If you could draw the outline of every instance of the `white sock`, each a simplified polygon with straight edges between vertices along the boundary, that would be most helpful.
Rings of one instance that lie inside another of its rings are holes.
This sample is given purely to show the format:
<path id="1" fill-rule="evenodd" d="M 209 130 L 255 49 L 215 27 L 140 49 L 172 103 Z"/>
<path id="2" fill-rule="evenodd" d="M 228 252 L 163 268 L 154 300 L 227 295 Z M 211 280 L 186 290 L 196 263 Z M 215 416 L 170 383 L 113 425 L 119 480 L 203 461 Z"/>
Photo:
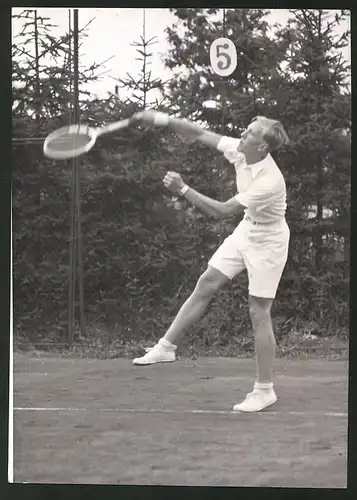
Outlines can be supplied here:
<path id="1" fill-rule="evenodd" d="M 254 389 L 259 390 L 269 390 L 273 389 L 273 384 L 272 382 L 266 383 L 261 383 L 256 381 L 254 385 Z"/>
<path id="2" fill-rule="evenodd" d="M 159 344 L 164 347 L 173 350 L 171 349 L 176 349 L 176 346 L 174 345 L 169 341 L 163 338 L 162 337 L 159 341 Z"/>

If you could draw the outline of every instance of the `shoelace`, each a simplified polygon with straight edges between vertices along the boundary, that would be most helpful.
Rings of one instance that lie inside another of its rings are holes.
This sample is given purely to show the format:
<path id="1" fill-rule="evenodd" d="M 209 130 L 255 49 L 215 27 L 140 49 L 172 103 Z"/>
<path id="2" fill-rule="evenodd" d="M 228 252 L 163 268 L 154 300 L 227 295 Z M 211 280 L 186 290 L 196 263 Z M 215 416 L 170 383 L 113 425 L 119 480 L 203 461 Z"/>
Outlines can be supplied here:
<path id="1" fill-rule="evenodd" d="M 256 389 L 254 389 L 251 393 L 247 394 L 246 398 L 247 400 L 260 398 L 264 393 Z"/>
<path id="2" fill-rule="evenodd" d="M 253 399 L 258 397 L 259 395 L 258 391 L 257 390 L 253 390 L 252 392 L 247 394 L 246 398 L 247 400 L 249 399 Z"/>
<path id="3" fill-rule="evenodd" d="M 145 352 L 149 352 L 155 348 L 161 347 L 158 345 L 160 344 L 156 344 L 156 345 L 152 347 L 148 347 L 144 348 Z"/>

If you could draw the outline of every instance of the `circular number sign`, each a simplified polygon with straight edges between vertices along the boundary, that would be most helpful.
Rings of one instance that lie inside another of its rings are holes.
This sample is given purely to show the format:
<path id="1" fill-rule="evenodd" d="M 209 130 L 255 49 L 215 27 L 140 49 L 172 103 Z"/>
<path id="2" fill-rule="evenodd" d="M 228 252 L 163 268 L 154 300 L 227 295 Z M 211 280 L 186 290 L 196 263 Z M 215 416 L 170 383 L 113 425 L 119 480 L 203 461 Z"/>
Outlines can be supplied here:
<path id="1" fill-rule="evenodd" d="M 213 71 L 220 76 L 228 76 L 233 73 L 236 68 L 237 64 L 237 53 L 236 48 L 234 44 L 230 39 L 224 38 L 218 38 L 211 44 L 210 51 L 210 58 L 211 66 Z"/>

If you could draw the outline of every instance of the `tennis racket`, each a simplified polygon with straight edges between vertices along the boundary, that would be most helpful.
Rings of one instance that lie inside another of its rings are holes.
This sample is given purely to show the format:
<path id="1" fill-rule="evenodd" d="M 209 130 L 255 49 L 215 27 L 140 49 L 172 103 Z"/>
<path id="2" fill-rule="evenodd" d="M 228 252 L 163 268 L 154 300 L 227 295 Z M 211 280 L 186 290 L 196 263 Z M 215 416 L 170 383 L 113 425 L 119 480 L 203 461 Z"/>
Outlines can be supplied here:
<path id="1" fill-rule="evenodd" d="M 98 137 L 123 129 L 129 126 L 135 120 L 129 119 L 124 119 L 102 127 L 96 128 L 90 127 L 84 124 L 74 124 L 62 127 L 49 134 L 44 141 L 43 151 L 45 156 L 54 159 L 67 159 L 76 157 L 86 153 L 94 146 Z"/>

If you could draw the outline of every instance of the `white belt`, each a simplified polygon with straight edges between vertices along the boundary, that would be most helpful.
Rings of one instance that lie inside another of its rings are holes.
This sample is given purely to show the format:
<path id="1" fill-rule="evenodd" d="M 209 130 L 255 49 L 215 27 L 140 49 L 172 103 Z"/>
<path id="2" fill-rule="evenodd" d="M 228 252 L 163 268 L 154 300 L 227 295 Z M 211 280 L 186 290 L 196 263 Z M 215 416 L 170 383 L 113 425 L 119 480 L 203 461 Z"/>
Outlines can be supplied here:
<path id="1" fill-rule="evenodd" d="M 255 221 L 250 218 L 250 217 L 246 215 L 244 218 L 244 220 L 248 221 L 254 225 L 271 225 L 279 223 L 283 221 L 285 219 L 278 219 L 274 221 L 262 222 Z"/>

